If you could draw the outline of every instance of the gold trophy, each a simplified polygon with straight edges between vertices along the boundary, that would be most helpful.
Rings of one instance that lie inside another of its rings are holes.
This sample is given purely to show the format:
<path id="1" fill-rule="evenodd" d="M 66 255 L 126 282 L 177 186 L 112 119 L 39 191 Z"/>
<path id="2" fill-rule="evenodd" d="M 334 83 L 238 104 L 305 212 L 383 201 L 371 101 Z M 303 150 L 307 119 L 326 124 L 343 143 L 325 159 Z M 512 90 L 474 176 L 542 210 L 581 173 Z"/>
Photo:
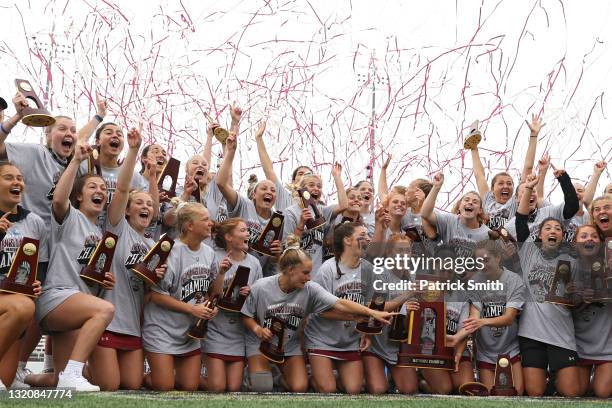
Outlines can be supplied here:
<path id="1" fill-rule="evenodd" d="M 15 79 L 15 83 L 18 91 L 23 94 L 25 98 L 33 102 L 37 106 L 34 108 L 29 106 L 24 108 L 22 121 L 25 125 L 35 127 L 45 127 L 53 125 L 56 120 L 45 107 L 34 91 L 32 86 L 29 81 L 22 79 Z"/>
<path id="2" fill-rule="evenodd" d="M 476 148 L 482 139 L 482 135 L 479 129 L 479 121 L 477 120 L 471 124 L 469 133 L 466 137 L 464 141 L 464 148 L 467 149 L 472 150 Z"/>
<path id="3" fill-rule="evenodd" d="M 215 126 L 213 129 L 213 133 L 216 138 L 221 144 L 225 144 L 227 139 L 229 136 L 229 131 L 219 126 Z M 210 124 L 217 122 L 209 115 L 210 114 L 205 113 L 205 115 Z"/>

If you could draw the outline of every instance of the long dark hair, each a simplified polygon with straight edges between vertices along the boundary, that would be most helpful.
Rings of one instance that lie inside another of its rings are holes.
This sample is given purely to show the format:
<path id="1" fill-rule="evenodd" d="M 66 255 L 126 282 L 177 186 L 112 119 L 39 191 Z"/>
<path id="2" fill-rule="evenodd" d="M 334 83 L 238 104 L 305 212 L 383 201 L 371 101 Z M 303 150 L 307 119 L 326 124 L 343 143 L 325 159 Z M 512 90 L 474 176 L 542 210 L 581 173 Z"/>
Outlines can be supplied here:
<path id="1" fill-rule="evenodd" d="M 337 275 L 336 279 L 340 279 L 343 274 L 339 267 L 339 263 L 341 256 L 344 251 L 344 238 L 351 236 L 355 231 L 357 227 L 362 226 L 362 224 L 353 222 L 347 222 L 336 225 L 333 232 L 333 248 L 336 266 Z"/>

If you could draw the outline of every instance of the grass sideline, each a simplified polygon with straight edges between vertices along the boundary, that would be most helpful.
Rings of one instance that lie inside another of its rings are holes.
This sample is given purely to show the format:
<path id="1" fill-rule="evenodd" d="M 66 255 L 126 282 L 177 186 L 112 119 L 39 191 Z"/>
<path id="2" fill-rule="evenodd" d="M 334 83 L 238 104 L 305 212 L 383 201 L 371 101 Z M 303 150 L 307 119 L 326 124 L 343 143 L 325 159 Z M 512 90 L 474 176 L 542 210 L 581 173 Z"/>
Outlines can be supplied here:
<path id="1" fill-rule="evenodd" d="M 612 404 L 612 400 L 543 398 L 536 399 L 527 397 L 513 398 L 496 397 L 482 398 L 472 397 L 419 395 L 410 397 L 395 395 L 371 396 L 372 395 L 350 396 L 338 394 L 323 395 L 315 394 L 251 394 L 247 393 L 225 394 L 217 394 L 174 392 L 161 393 L 147 392 L 102 392 L 77 394 L 70 400 L 10 400 L 5 396 L 0 401 L 0 406 L 21 406 L 83 408 L 95 407 L 114 408 L 166 407 L 203 406 L 213 408 L 243 407 L 254 408 L 269 408 L 272 404 L 290 408 L 328 407 L 341 408 L 389 407 L 441 408 L 457 407 L 476 408 L 490 407 L 503 408 L 514 408 L 518 406 L 543 407 L 550 408 L 572 404 L 578 404 L 582 407 L 601 407 Z"/>

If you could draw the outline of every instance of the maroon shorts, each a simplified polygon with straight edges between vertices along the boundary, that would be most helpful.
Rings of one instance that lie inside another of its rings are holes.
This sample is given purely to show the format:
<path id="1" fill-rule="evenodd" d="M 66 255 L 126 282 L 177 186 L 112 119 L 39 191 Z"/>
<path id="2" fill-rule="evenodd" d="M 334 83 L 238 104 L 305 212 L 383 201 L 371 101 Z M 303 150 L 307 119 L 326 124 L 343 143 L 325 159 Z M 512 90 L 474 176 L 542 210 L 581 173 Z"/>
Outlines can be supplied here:
<path id="1" fill-rule="evenodd" d="M 131 351 L 142 349 L 142 338 L 140 337 L 122 334 L 109 331 L 105 331 L 102 335 L 98 343 L 98 345 L 105 348 L 109 348 L 118 350 Z"/>
<path id="2" fill-rule="evenodd" d="M 578 361 L 578 366 L 589 367 L 594 366 L 598 367 L 597 366 L 609 363 L 612 363 L 612 361 L 602 360 L 581 359 L 580 359 Z"/>
<path id="3" fill-rule="evenodd" d="M 212 353 L 205 353 L 206 356 L 212 358 L 221 360 L 225 362 L 241 362 L 245 360 L 245 356 L 237 356 L 220 354 Z"/>
<path id="4" fill-rule="evenodd" d="M 198 349 L 194 350 L 193 351 L 181 354 L 173 354 L 174 357 L 184 358 L 186 357 L 190 357 L 198 355 L 201 355 L 201 351 L 198 347 Z"/>
<path id="5" fill-rule="evenodd" d="M 496 364 L 482 361 L 478 361 L 477 365 L 479 369 L 483 369 L 490 370 L 494 371 L 496 368 Z M 511 358 L 510 359 L 510 363 L 513 364 L 521 361 L 521 357 L 519 353 L 517 355 Z"/>
<path id="6" fill-rule="evenodd" d="M 316 349 L 309 349 L 308 351 L 309 355 L 316 356 L 321 356 L 329 358 L 340 361 L 357 361 L 361 360 L 361 353 L 358 351 L 335 351 Z"/>

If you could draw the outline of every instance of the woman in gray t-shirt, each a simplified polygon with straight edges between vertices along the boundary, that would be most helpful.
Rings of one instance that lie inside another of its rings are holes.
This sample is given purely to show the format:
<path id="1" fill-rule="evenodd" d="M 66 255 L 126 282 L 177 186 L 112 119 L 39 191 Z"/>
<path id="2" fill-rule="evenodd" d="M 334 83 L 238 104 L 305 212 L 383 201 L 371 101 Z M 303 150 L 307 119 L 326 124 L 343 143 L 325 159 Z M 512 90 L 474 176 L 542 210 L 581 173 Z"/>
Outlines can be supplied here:
<path id="1" fill-rule="evenodd" d="M 119 388 L 137 390 L 141 388 L 144 374 L 144 356 L 141 337 L 141 318 L 146 288 L 143 280 L 131 271 L 132 267 L 141 261 L 155 242 L 144 237 L 147 228 L 156 214 L 157 200 L 157 188 L 155 166 L 151 166 L 145 175 L 150 179 L 151 192 L 136 191 L 130 192 L 130 184 L 142 138 L 139 132 L 133 131 L 128 134 L 129 150 L 118 176 L 116 190 L 107 212 L 107 230 L 120 237 L 117 243 L 111 269 L 116 275 L 116 282 L 112 291 L 104 291 L 101 297 L 115 305 L 115 316 L 102 336 L 90 359 L 90 370 L 95 383 L 105 391 L 113 391 Z M 159 277 L 163 277 L 165 268 L 160 268 L 157 272 Z"/>
<path id="2" fill-rule="evenodd" d="M 204 364 L 209 375 L 204 380 L 203 388 L 211 392 L 235 392 L 240 391 L 243 379 L 244 361 L 246 355 L 245 330 L 238 312 L 220 309 L 216 317 L 209 322 L 206 339 L 202 341 L 202 348 L 204 352 Z M 262 269 L 258 260 L 247 252 L 249 233 L 246 223 L 241 218 L 230 218 L 215 227 L 215 244 L 218 249 L 215 254 L 217 262 L 227 259 L 233 266 L 224 274 L 223 287 L 224 293 L 232 283 L 239 265 L 249 268 L 247 285 L 240 287 L 235 287 L 233 291 L 239 291 L 240 295 L 247 296 L 251 286 L 262 277 Z"/>
<path id="3" fill-rule="evenodd" d="M 50 383 L 57 381 L 57 387 L 74 387 L 78 390 L 98 391 L 99 387 L 91 385 L 82 375 L 83 365 L 92 352 L 104 331 L 114 317 L 114 306 L 110 303 L 95 296 L 101 291 L 98 285 L 89 286 L 79 275 L 82 269 L 88 262 L 102 236 L 102 232 L 96 224 L 97 218 L 103 209 L 106 202 L 106 185 L 103 179 L 98 176 L 85 176 L 74 181 L 81 163 L 91 153 L 91 147 L 80 142 L 76 147 L 74 157 L 58 181 L 53 199 L 51 224 L 52 232 L 50 240 L 52 249 L 44 291 L 37 301 L 36 317 L 43 330 L 52 333 L 54 350 L 72 350 L 68 353 L 53 353 L 55 373 L 60 373 L 58 380 L 52 373 Z M 114 283 L 114 275 L 108 271 L 103 288 L 110 289 Z M 76 340 L 66 333 L 79 329 Z M 69 360 L 67 364 L 65 359 L 69 354 Z M 70 202 L 71 190 L 73 198 Z"/>
<path id="4" fill-rule="evenodd" d="M 318 313 L 331 309 L 339 312 L 369 317 L 388 323 L 392 313 L 375 311 L 352 301 L 338 298 L 325 290 L 318 284 L 310 281 L 310 273 L 312 269 L 312 262 L 307 253 L 299 248 L 297 237 L 291 236 L 288 240 L 288 247 L 281 256 L 279 262 L 280 274 L 261 279 L 254 284 L 241 312 L 244 324 L 249 333 L 247 340 L 247 350 L 250 387 L 251 391 L 264 392 L 272 391 L 272 376 L 269 362 L 260 352 L 256 345 L 258 341 L 273 341 L 274 337 L 269 328 L 274 317 L 284 321 L 284 350 L 285 360 L 280 367 L 290 392 L 305 392 L 309 388 L 305 362 L 296 333 L 303 319 L 311 313 Z"/>

